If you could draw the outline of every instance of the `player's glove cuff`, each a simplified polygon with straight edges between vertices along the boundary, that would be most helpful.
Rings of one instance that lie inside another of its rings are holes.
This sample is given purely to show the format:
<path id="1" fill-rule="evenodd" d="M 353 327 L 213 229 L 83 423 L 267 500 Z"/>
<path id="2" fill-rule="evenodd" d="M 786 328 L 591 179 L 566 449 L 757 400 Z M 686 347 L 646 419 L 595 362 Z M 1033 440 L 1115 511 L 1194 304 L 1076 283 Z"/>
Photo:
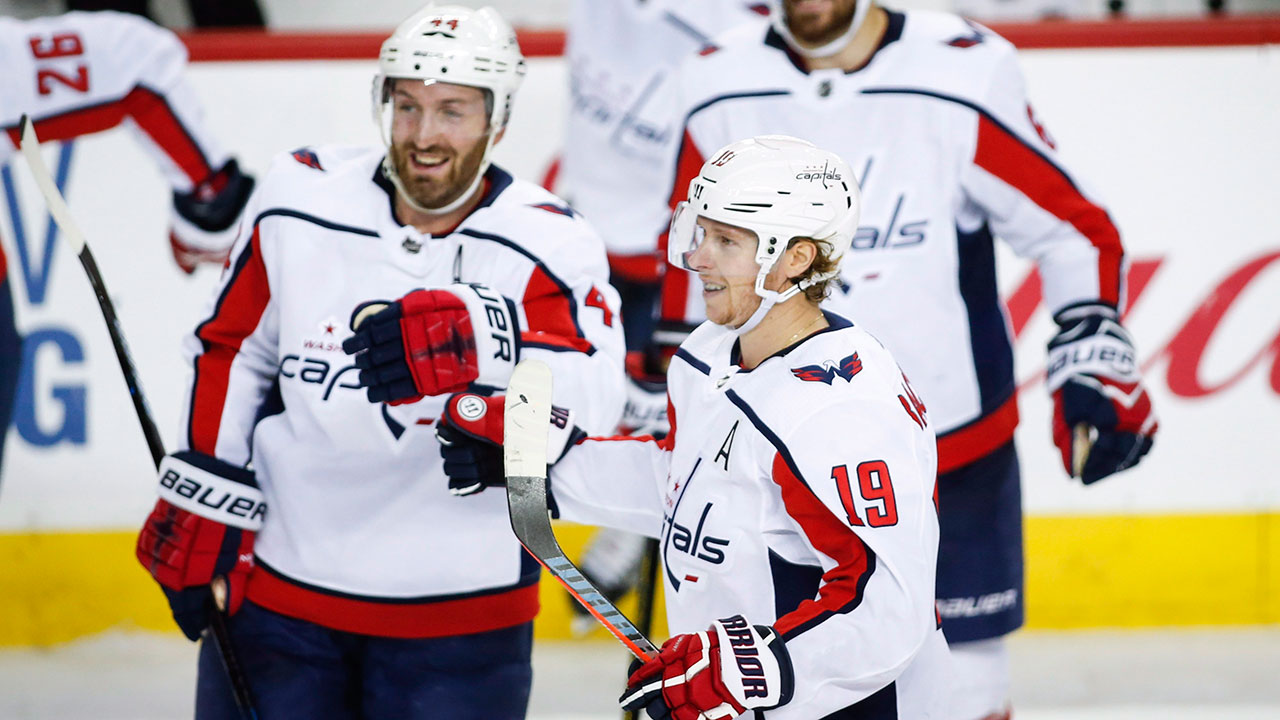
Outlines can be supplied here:
<path id="1" fill-rule="evenodd" d="M 190 252 L 214 253 L 219 252 L 225 254 L 234 241 L 240 216 L 247 204 L 255 185 L 255 178 L 241 172 L 235 159 L 230 159 L 221 169 L 186 193 L 174 192 L 171 217 L 173 242 Z"/>
<path id="2" fill-rule="evenodd" d="M 213 457 L 190 451 L 182 451 L 162 458 L 159 470 L 159 496 L 175 507 L 228 526 L 256 532 L 261 529 L 267 510 L 265 496 L 259 488 L 252 471 L 223 462 Z"/>
<path id="3" fill-rule="evenodd" d="M 520 357 L 520 327 L 515 303 L 485 285 L 473 284 L 469 285 L 457 284 L 444 288 L 459 297 L 466 306 L 475 339 L 478 376 L 474 382 L 478 385 L 504 390 Z"/>
<path id="4" fill-rule="evenodd" d="M 1070 378 L 1083 375 L 1105 378 L 1121 383 L 1134 383 L 1140 379 L 1136 355 L 1128 332 L 1121 326 L 1115 309 L 1105 305 L 1092 303 L 1072 306 L 1062 310 L 1054 318 L 1060 329 L 1048 344 L 1047 388 L 1051 393 L 1059 389 Z"/>

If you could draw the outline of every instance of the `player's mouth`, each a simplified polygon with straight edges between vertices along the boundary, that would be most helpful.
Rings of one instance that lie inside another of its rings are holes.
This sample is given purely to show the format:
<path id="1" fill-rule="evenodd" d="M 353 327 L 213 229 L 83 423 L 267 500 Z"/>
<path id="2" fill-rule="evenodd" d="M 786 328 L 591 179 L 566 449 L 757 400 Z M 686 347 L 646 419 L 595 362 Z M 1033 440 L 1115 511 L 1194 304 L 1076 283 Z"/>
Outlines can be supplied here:
<path id="1" fill-rule="evenodd" d="M 728 285 L 704 279 L 702 280 L 703 286 L 703 296 L 707 297 L 715 295 L 726 290 Z"/>
<path id="2" fill-rule="evenodd" d="M 417 175 L 442 176 L 448 171 L 451 155 L 437 152 L 410 152 L 408 156 L 410 161 L 410 167 Z"/>

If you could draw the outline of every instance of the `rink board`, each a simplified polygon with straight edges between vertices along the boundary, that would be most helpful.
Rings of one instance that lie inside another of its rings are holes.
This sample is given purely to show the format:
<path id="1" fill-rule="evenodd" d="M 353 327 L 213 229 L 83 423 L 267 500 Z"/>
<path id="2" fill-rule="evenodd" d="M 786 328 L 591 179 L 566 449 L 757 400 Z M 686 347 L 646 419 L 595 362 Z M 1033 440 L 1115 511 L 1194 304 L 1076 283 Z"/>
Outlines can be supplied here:
<path id="1" fill-rule="evenodd" d="M 1125 239 L 1132 260 L 1128 325 L 1136 338 L 1162 428 L 1154 451 L 1140 467 L 1087 489 L 1065 478 L 1049 438 L 1050 405 L 1040 380 L 1045 342 L 1053 331 L 1025 262 L 1003 252 L 999 257 L 1022 385 L 1018 439 L 1027 512 L 1029 625 L 1037 628 L 1280 623 L 1279 487 L 1280 441 L 1280 204 L 1274 202 L 1280 144 L 1274 132 L 1280 100 L 1280 65 L 1275 46 L 1237 47 L 1034 50 L 1023 53 L 1032 99 L 1067 160 L 1107 204 Z M 47 216 L 20 162 L 2 177 L 16 204 L 0 197 L 0 226 L 21 330 L 31 342 L 31 362 L 22 382 L 27 393 L 9 433 L 0 490 L 0 645 L 58 642 L 115 625 L 169 628 L 161 597 L 132 558 L 132 535 L 154 500 L 153 471 L 89 286 L 61 237 L 47 231 Z M 66 164 L 66 192 L 99 260 L 164 438 L 172 446 L 185 373 L 176 345 L 201 318 L 217 273 L 207 268 L 188 278 L 174 269 L 165 244 L 167 191 L 148 159 L 122 129 L 46 150 L 50 165 Z M 370 61 L 196 62 L 189 73 L 213 126 L 249 169 L 261 174 L 274 154 L 304 145 L 332 142 L 376 143 L 367 105 Z M 538 180 L 553 159 L 563 125 L 566 68 L 560 58 L 534 58 L 497 160 L 521 177 Z M 568 612 L 554 586 L 545 582 L 540 637 L 566 637 Z M 580 544 L 582 529 L 571 529 L 568 542 Z"/>
<path id="2" fill-rule="evenodd" d="M 1029 629 L 1280 624 L 1280 514 L 1271 514 L 1059 517 L 1031 516 L 1026 525 L 1029 568 L 1027 587 Z M 0 645 L 49 645 L 114 628 L 176 631 L 161 593 L 133 557 L 134 532 L 0 534 Z M 542 610 L 536 622 L 537 639 L 571 638 L 569 596 L 545 573 L 541 589 Z M 556 532 L 570 555 L 578 553 L 591 529 L 561 524 Z M 634 597 L 626 597 L 620 607 L 634 619 Z M 660 618 L 652 636 L 666 638 L 665 623 Z M 603 642 L 614 642 L 602 629 L 589 635 Z"/>

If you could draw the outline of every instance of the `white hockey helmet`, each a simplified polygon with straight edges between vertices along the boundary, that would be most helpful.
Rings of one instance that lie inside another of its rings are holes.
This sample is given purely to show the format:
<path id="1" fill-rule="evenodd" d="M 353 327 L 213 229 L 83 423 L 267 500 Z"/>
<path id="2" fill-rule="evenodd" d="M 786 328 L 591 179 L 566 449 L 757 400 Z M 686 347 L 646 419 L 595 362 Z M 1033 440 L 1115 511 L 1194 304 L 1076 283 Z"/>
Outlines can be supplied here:
<path id="1" fill-rule="evenodd" d="M 836 154 L 820 149 L 808 141 L 783 135 L 765 135 L 732 143 L 716 152 L 690 183 L 687 200 L 678 204 L 672 218 L 668 240 L 668 262 L 683 269 L 691 270 L 688 260 L 706 235 L 696 219 L 702 217 L 753 231 L 758 237 L 755 259 L 759 266 L 754 283 L 755 292 L 763 299 L 761 316 L 774 304 L 787 299 L 813 285 L 838 276 L 840 262 L 851 245 L 859 220 L 860 200 L 858 183 L 848 164 Z M 808 238 L 826 245 L 826 254 L 835 264 L 831 271 L 812 275 L 780 293 L 764 288 L 765 279 L 793 238 Z M 758 318 L 739 329 L 743 332 L 758 323 Z"/>
<path id="2" fill-rule="evenodd" d="M 788 25 L 784 0 L 769 0 L 769 13 L 770 21 L 774 29 L 796 53 L 808 58 L 818 58 L 827 57 L 835 54 L 847 46 L 863 23 L 872 4 L 872 0 L 856 0 L 853 16 L 848 28 L 836 38 L 820 47 L 812 48 L 802 45 L 793 35 Z"/>
<path id="3" fill-rule="evenodd" d="M 497 135 L 509 119 L 513 100 L 526 72 L 526 65 L 513 29 L 492 6 L 476 10 L 469 7 L 432 4 L 427 5 L 401 23 L 381 47 L 378 74 L 374 77 L 372 97 L 374 118 L 380 129 L 384 145 L 391 146 L 390 79 L 416 79 L 428 84 L 443 83 L 475 87 L 486 92 L 488 109 L 487 143 L 480 167 L 471 187 L 456 200 L 443 208 L 422 208 L 405 191 L 388 158 L 384 162 L 384 172 L 408 202 L 420 211 L 435 213 L 449 212 L 464 203 L 479 184 L 489 165 L 489 155 Z"/>

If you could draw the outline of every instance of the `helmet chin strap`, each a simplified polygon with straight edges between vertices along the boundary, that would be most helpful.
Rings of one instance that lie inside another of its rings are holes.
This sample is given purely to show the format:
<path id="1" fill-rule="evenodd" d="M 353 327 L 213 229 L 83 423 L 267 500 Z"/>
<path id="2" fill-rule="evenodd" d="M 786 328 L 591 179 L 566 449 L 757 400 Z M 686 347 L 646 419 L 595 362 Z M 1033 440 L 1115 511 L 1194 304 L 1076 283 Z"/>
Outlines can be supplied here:
<path id="1" fill-rule="evenodd" d="M 415 201 L 405 187 L 402 180 L 396 171 L 389 152 L 384 157 L 382 161 L 382 172 L 395 187 L 401 199 L 405 201 L 412 209 L 425 214 L 434 215 L 445 215 L 463 206 L 472 196 L 480 185 L 487 171 L 491 164 L 488 158 L 494 144 L 497 133 L 491 131 L 488 136 L 482 161 L 472 181 L 466 190 L 451 202 L 443 206 L 435 208 L 428 208 Z"/>
<path id="2" fill-rule="evenodd" d="M 794 285 L 781 293 L 764 288 L 764 280 L 772 268 L 773 262 L 766 266 L 762 266 L 757 275 L 754 286 L 755 293 L 761 298 L 761 302 L 752 314 L 742 325 L 729 329 L 730 334 L 740 337 L 756 328 L 774 306 L 789 299 L 800 292 L 803 288 L 799 285 Z"/>
<path id="3" fill-rule="evenodd" d="M 780 2 L 773 23 L 774 28 L 794 51 L 806 58 L 822 58 L 834 55 L 842 50 L 847 46 L 863 23 L 871 5 L 871 0 L 857 0 L 854 14 L 847 29 L 833 40 L 821 46 L 813 48 L 802 45 L 793 35 L 787 23 L 783 6 Z"/>

